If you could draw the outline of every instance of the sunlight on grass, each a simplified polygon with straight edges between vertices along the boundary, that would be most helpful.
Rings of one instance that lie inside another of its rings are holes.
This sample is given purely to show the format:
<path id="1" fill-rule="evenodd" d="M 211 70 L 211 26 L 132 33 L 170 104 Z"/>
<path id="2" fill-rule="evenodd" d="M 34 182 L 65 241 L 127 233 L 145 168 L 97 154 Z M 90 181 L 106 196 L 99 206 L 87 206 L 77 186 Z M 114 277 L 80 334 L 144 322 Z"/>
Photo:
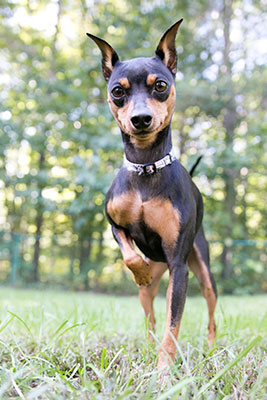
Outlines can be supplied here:
<path id="1" fill-rule="evenodd" d="M 223 297 L 219 299 L 216 315 L 217 325 L 217 341 L 211 350 L 207 345 L 207 314 L 204 300 L 200 297 L 188 298 L 182 323 L 176 360 L 169 379 L 163 384 L 159 381 L 156 368 L 157 356 L 157 348 L 148 341 L 146 325 L 141 307 L 136 297 L 118 297 L 88 293 L 78 293 L 2 289 L 0 296 L 0 398 L 45 399 L 162 399 L 198 398 L 231 399 L 240 398 L 263 399 L 266 382 L 266 333 L 267 329 L 266 302 L 264 296 Z M 165 298 L 157 298 L 156 303 L 156 311 L 157 327 L 156 342 L 160 341 L 163 333 L 165 321 Z"/>

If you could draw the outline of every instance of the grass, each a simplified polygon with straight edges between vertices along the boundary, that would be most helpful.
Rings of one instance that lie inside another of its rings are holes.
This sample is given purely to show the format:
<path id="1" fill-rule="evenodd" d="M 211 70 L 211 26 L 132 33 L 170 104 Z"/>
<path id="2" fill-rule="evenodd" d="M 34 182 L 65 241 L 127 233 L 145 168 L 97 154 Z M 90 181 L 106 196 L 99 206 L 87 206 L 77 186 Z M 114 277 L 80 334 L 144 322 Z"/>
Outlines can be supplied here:
<path id="1" fill-rule="evenodd" d="M 219 299 L 216 315 L 218 336 L 217 341 L 212 350 L 207 347 L 207 314 L 204 300 L 200 297 L 188 298 L 183 318 L 180 337 L 177 346 L 177 356 L 170 378 L 164 384 L 159 381 L 156 368 L 157 358 L 157 345 L 153 346 L 147 339 L 147 330 L 141 307 L 136 297 L 117 297 L 86 293 L 82 294 L 63 292 L 2 289 L 0 295 L 0 399 L 88 399 L 92 400 L 119 399 L 219 399 L 264 399 L 267 382 L 266 341 L 267 324 L 266 309 L 266 300 L 263 296 L 223 297 Z M 157 323 L 157 343 L 162 338 L 165 321 L 165 300 L 159 297 L 155 303 Z"/>

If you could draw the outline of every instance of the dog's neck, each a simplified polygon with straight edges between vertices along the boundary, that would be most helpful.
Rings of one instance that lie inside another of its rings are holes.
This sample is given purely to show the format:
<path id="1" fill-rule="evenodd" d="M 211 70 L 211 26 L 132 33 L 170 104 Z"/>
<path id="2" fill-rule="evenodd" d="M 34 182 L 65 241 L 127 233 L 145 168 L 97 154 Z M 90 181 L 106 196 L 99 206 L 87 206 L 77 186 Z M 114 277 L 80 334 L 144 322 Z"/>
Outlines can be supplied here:
<path id="1" fill-rule="evenodd" d="M 170 124 L 168 126 L 158 133 L 156 140 L 149 146 L 145 148 L 140 148 L 134 145 L 131 141 L 130 136 L 122 132 L 122 137 L 124 145 L 124 149 L 125 155 L 128 160 L 133 163 L 146 164 L 152 163 L 166 156 L 170 151 L 172 147 L 171 132 Z"/>

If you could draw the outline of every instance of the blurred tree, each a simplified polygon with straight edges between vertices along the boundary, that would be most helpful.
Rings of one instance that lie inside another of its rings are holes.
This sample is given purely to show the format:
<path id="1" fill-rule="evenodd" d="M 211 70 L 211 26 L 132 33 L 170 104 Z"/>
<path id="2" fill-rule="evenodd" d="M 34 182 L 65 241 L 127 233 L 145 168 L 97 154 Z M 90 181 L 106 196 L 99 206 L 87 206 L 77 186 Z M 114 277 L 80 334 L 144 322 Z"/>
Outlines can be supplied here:
<path id="1" fill-rule="evenodd" d="M 31 280 L 37 280 L 46 271 L 67 268 L 80 276 L 84 288 L 90 286 L 89 275 L 93 268 L 97 276 L 101 275 L 102 267 L 116 262 L 119 254 L 110 250 L 104 208 L 104 196 L 122 160 L 122 147 L 119 131 L 106 105 L 106 85 L 101 72 L 101 59 L 98 48 L 84 35 L 87 30 L 109 41 L 123 59 L 139 56 L 151 56 L 164 30 L 182 16 L 184 20 L 177 39 L 178 64 L 176 108 L 172 124 L 175 149 L 184 165 L 190 166 L 200 152 L 205 155 L 195 179 L 205 197 L 206 214 L 205 223 L 209 239 L 221 241 L 213 255 L 216 259 L 215 272 L 222 276 L 221 285 L 231 292 L 240 280 L 240 271 L 247 277 L 243 284 L 248 286 L 266 258 L 258 259 L 258 249 L 234 253 L 233 240 L 263 239 L 265 235 L 264 192 L 265 188 L 263 139 L 266 129 L 263 122 L 266 112 L 266 74 L 262 50 L 263 2 L 252 3 L 247 0 L 219 0 L 212 3 L 202 0 L 197 2 L 165 0 L 115 1 L 109 0 L 96 2 L 69 0 L 26 2 L 15 0 L 0 6 L 0 54 L 1 58 L 0 89 L 0 229 L 14 233 L 36 234 L 30 250 L 21 246 L 21 260 L 31 266 Z M 64 238 L 64 244 L 58 251 L 62 261 L 54 264 L 53 258 L 58 237 Z"/>

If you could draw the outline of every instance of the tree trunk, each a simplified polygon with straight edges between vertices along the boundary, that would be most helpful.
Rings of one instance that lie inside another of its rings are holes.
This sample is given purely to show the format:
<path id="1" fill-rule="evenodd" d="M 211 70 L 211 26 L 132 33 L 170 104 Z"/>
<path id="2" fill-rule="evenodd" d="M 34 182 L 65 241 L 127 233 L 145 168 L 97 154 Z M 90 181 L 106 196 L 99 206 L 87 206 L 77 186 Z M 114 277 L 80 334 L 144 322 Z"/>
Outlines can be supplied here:
<path id="1" fill-rule="evenodd" d="M 33 275 L 33 281 L 36 282 L 39 280 L 39 263 L 40 249 L 40 245 L 41 231 L 43 222 L 43 218 L 42 211 L 36 218 L 36 238 L 34 248 L 34 253 L 33 262 L 34 266 Z"/>
<path id="2" fill-rule="evenodd" d="M 223 18 L 224 30 L 224 69 L 222 69 L 225 80 L 225 86 L 227 93 L 224 111 L 224 117 L 223 124 L 226 134 L 225 140 L 227 148 L 232 149 L 234 141 L 234 132 L 237 122 L 237 116 L 234 97 L 234 92 L 231 77 L 231 63 L 229 55 L 231 46 L 230 37 L 230 25 L 233 12 L 232 4 L 233 0 L 224 0 Z M 225 171 L 225 212 L 228 217 L 226 222 L 225 237 L 226 242 L 223 249 L 221 260 L 223 265 L 222 276 L 224 278 L 229 278 L 232 273 L 232 267 L 231 263 L 232 257 L 232 246 L 226 243 L 231 239 L 233 239 L 233 228 L 235 217 L 234 209 L 236 204 L 236 198 L 235 183 L 236 171 L 226 166 Z"/>
<path id="3" fill-rule="evenodd" d="M 39 195 L 37 205 L 37 214 L 35 222 L 36 230 L 36 236 L 34 248 L 34 253 L 33 262 L 34 266 L 33 275 L 33 281 L 36 282 L 39 280 L 39 265 L 40 247 L 40 243 L 41 233 L 43 222 L 43 212 L 42 195 L 41 190 L 42 192 L 42 184 L 39 188 Z M 39 172 L 43 170 L 44 166 L 45 158 L 44 149 L 40 155 L 39 164 Z"/>
<path id="4" fill-rule="evenodd" d="M 98 247 L 97 258 L 98 262 L 101 262 L 103 258 L 104 244 L 103 231 L 101 231 L 100 234 L 100 236 L 98 240 Z"/>
<path id="5" fill-rule="evenodd" d="M 85 289 L 87 290 L 89 287 L 88 273 L 89 269 L 89 261 L 91 253 L 92 243 L 92 238 L 86 239 L 85 240 L 82 236 L 80 239 L 80 263 L 79 265 L 80 269 L 80 273 L 84 278 Z"/>

